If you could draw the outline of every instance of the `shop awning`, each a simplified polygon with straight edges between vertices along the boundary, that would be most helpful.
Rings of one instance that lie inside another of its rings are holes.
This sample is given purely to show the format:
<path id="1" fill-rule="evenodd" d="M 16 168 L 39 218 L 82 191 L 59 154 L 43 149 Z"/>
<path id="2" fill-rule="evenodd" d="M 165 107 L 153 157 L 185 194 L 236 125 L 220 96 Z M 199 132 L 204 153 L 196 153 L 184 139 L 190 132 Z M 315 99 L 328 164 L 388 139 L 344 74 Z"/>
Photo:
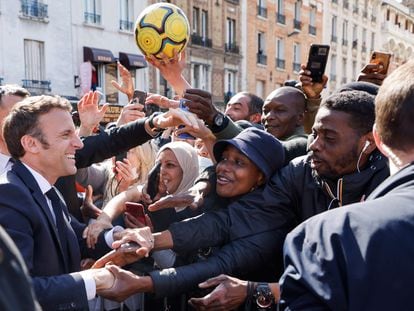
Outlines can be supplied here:
<path id="1" fill-rule="evenodd" d="M 145 56 L 139 55 L 120 52 L 119 53 L 119 59 L 120 63 L 128 69 L 132 69 L 134 68 L 136 69 L 143 68 L 147 67 L 147 63 L 144 57 Z"/>
<path id="2" fill-rule="evenodd" d="M 115 62 L 115 59 L 111 51 L 103 49 L 87 47 L 83 47 L 84 57 L 84 62 L 89 61 L 95 63 L 111 63 Z"/>

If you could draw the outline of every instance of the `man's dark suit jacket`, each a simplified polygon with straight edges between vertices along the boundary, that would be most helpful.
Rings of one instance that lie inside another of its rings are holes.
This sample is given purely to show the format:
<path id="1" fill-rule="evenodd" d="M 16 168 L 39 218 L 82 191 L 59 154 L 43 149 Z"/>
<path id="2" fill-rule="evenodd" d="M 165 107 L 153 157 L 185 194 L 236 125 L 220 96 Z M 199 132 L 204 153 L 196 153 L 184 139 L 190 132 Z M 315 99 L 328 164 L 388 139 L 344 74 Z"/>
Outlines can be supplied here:
<path id="1" fill-rule="evenodd" d="M 103 132 L 98 135 L 90 136 L 83 139 L 84 147 L 76 151 L 76 164 L 77 168 L 82 168 L 87 167 L 94 163 L 97 163 L 128 150 L 139 145 L 143 144 L 153 138 L 146 131 L 144 125 L 145 119 L 141 119 L 119 127 Z M 71 214 L 81 221 L 82 218 L 79 207 L 80 207 L 75 186 L 75 175 L 63 177 L 58 179 L 56 186 L 62 194 Z"/>
<path id="2" fill-rule="evenodd" d="M 80 271 L 81 254 L 85 257 L 98 257 L 109 251 L 103 240 L 103 235 L 101 235 L 98 248 L 91 255 L 82 238 L 82 232 L 85 226 L 69 215 L 68 210 L 64 210 L 65 225 L 69 228 L 72 234 L 68 237 L 70 258 L 64 258 L 55 227 L 55 223 L 45 198 L 31 172 L 18 160 L 10 171 L 0 177 L 0 223 L 11 237 L 20 251 L 31 274 L 36 295 L 44 310 L 77 310 L 87 308 L 87 300 L 84 282 L 80 275 L 73 277 L 67 273 Z"/>
<path id="3" fill-rule="evenodd" d="M 16 246 L 1 226 L 0 227 L 0 290 L 0 310 L 4 311 L 27 310 L 27 311 L 40 310 L 40 307 L 36 300 L 34 292 L 31 283 L 31 279 L 28 274 L 27 269 L 21 256 Z"/>

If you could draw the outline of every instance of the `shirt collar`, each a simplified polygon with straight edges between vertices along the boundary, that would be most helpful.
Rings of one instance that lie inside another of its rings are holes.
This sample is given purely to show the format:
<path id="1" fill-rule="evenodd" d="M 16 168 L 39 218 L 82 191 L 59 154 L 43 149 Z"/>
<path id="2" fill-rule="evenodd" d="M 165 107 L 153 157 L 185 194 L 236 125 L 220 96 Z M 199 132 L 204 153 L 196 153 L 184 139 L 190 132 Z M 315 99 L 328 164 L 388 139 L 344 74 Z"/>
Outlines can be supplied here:
<path id="1" fill-rule="evenodd" d="M 26 164 L 24 163 L 22 164 L 28 169 L 35 179 L 41 190 L 43 194 L 44 194 L 52 188 L 52 185 L 39 173 Z"/>

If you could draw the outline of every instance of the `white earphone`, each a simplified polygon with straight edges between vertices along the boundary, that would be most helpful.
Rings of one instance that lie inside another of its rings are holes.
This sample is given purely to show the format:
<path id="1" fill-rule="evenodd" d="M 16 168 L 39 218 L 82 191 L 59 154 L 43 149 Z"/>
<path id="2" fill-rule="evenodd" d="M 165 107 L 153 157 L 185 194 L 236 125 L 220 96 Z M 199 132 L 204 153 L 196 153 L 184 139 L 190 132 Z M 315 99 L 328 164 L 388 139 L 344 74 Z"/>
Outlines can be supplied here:
<path id="1" fill-rule="evenodd" d="M 361 152 L 361 153 L 365 152 L 368 147 L 369 147 L 370 143 L 367 139 L 365 143 L 365 144 Z"/>

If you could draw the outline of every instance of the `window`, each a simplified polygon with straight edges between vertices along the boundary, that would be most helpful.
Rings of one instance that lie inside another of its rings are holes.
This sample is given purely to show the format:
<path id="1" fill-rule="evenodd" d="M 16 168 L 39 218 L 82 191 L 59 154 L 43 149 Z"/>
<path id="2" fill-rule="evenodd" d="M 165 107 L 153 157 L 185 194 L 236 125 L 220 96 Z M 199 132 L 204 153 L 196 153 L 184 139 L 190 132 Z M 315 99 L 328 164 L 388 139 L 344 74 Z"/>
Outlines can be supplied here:
<path id="1" fill-rule="evenodd" d="M 284 11 L 283 0 L 277 0 L 277 8 L 276 17 L 277 23 L 284 24 L 286 23 L 286 16 L 284 15 Z"/>
<path id="2" fill-rule="evenodd" d="M 358 27 L 355 23 L 353 26 L 352 33 L 352 48 L 356 49 L 358 45 Z"/>
<path id="3" fill-rule="evenodd" d="M 263 98 L 267 97 L 266 96 L 265 91 L 265 81 L 259 80 L 257 80 L 256 83 L 256 92 L 255 94 L 260 97 Z"/>
<path id="4" fill-rule="evenodd" d="M 334 82 L 335 80 L 336 82 L 336 56 L 337 55 L 333 54 L 331 56 L 331 61 L 330 76 L 330 80 Z"/>
<path id="5" fill-rule="evenodd" d="M 231 70 L 225 70 L 225 97 L 226 103 L 236 92 L 236 72 Z"/>
<path id="6" fill-rule="evenodd" d="M 371 51 L 375 50 L 375 32 L 371 32 Z"/>
<path id="7" fill-rule="evenodd" d="M 211 39 L 208 38 L 208 12 L 205 10 L 201 10 L 197 7 L 193 7 L 193 17 L 192 26 L 193 30 L 192 31 L 193 33 L 191 37 L 192 44 L 193 44 L 199 45 L 207 47 L 211 47 L 212 45 Z"/>
<path id="8" fill-rule="evenodd" d="M 35 17 L 41 20 L 47 18 L 48 16 L 48 5 L 43 2 L 45 1 L 39 0 L 35 1 L 31 0 L 32 1 L 26 0 L 22 0 L 21 3 L 21 12 L 23 16 Z"/>
<path id="9" fill-rule="evenodd" d="M 353 81 L 355 81 L 357 77 L 357 63 L 354 59 L 354 61 L 352 61 L 352 75 Z"/>
<path id="10" fill-rule="evenodd" d="M 278 38 L 276 44 L 276 68 L 281 69 L 285 69 L 285 47 L 284 40 L 280 38 Z"/>
<path id="11" fill-rule="evenodd" d="M 389 21 L 390 19 L 390 14 L 391 16 L 390 9 L 387 9 L 386 14 L 386 21 Z"/>
<path id="12" fill-rule="evenodd" d="M 228 18 L 227 17 L 226 30 L 226 41 L 225 50 L 229 52 L 238 53 L 238 46 L 237 48 L 236 43 L 235 26 L 236 22 L 234 19 Z"/>
<path id="13" fill-rule="evenodd" d="M 199 26 L 200 24 L 200 12 L 199 8 L 195 7 L 193 7 L 193 21 L 192 26 L 194 35 L 195 34 L 199 34 L 200 32 Z"/>
<path id="14" fill-rule="evenodd" d="M 208 37 L 208 12 L 204 10 L 202 10 L 201 15 L 201 33 L 200 33 L 203 39 L 209 38 Z"/>
<path id="15" fill-rule="evenodd" d="M 295 72 L 299 72 L 300 71 L 301 59 L 301 48 L 299 43 L 294 43 L 293 50 L 294 55 L 293 59 L 294 59 L 293 65 L 293 69 Z"/>
<path id="16" fill-rule="evenodd" d="M 333 42 L 337 42 L 337 17 L 335 16 L 333 16 L 331 22 L 332 20 L 331 25 L 331 41 Z"/>
<path id="17" fill-rule="evenodd" d="M 258 39 L 257 54 L 257 63 L 264 64 L 268 63 L 267 62 L 266 49 L 265 42 L 266 42 L 265 38 L 265 34 L 262 32 L 258 32 L 257 41 Z"/>
<path id="18" fill-rule="evenodd" d="M 343 21 L 342 36 L 343 40 L 342 42 L 344 46 L 348 45 L 348 23 L 347 21 Z"/>
<path id="19" fill-rule="evenodd" d="M 344 84 L 348 83 L 347 82 L 347 60 L 348 59 L 344 58 L 342 60 L 342 79 L 341 83 Z"/>
<path id="20" fill-rule="evenodd" d="M 101 4 L 100 0 L 84 0 L 85 6 L 84 19 L 85 23 L 92 24 L 96 24 L 100 25 L 101 23 Z"/>
<path id="21" fill-rule="evenodd" d="M 363 27 L 362 34 L 362 51 L 365 52 L 366 52 L 366 46 L 367 34 L 367 30 L 364 28 Z"/>
<path id="22" fill-rule="evenodd" d="M 133 1 L 131 0 L 120 0 L 120 30 L 132 31 L 133 29 Z"/>
<path id="23" fill-rule="evenodd" d="M 40 95 L 46 91 L 50 91 L 50 81 L 47 81 L 45 77 L 45 61 L 44 42 L 24 39 L 24 50 L 25 72 L 25 78 L 23 81 L 23 87 L 27 88 L 33 95 Z"/>
<path id="24" fill-rule="evenodd" d="M 192 66 L 192 79 L 194 86 L 194 88 L 204 89 L 205 90 L 210 91 L 209 74 L 209 66 L 205 64 L 194 63 Z"/>
<path id="25" fill-rule="evenodd" d="M 258 9 L 257 13 L 258 15 L 263 17 L 267 17 L 267 11 L 266 4 L 266 0 L 257 0 L 257 11 Z"/>
<path id="26" fill-rule="evenodd" d="M 316 35 L 316 8 L 315 6 L 311 6 L 310 8 L 309 19 L 309 33 L 313 35 Z"/>
<path id="27" fill-rule="evenodd" d="M 301 1 L 296 1 L 294 7 L 294 29 L 301 29 Z"/>

